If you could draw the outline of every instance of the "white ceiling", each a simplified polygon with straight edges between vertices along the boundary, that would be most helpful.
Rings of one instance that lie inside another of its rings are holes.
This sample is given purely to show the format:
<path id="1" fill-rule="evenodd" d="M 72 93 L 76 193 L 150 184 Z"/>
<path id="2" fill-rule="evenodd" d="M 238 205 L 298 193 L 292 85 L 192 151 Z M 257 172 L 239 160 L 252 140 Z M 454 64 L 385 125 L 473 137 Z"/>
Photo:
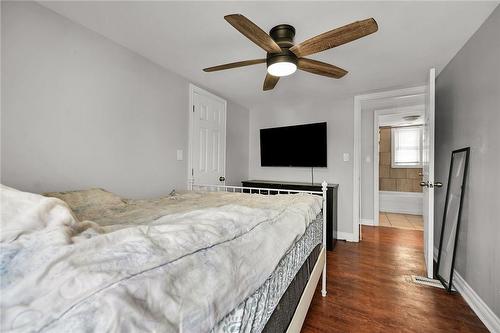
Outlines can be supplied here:
<path id="1" fill-rule="evenodd" d="M 93 30 L 196 83 L 249 108 L 279 100 L 294 101 L 307 99 L 340 98 L 375 90 L 422 84 L 430 67 L 436 67 L 439 72 L 459 50 L 498 4 L 497 2 L 257 2 L 162 2 L 92 1 L 72 2 L 39 2 L 45 6 Z M 239 33 L 224 20 L 223 15 L 241 12 L 266 31 L 279 23 L 293 24 L 297 31 L 295 41 L 299 42 L 315 35 L 357 20 L 374 17 L 379 24 L 379 32 L 348 44 L 309 57 L 334 64 L 350 71 L 344 78 L 337 80 L 298 71 L 292 76 L 281 79 L 274 91 L 262 92 L 262 85 L 266 70 L 264 64 L 213 73 L 203 73 L 202 68 L 235 61 L 265 57 L 265 52 Z"/>
<path id="2" fill-rule="evenodd" d="M 382 115 L 378 117 L 379 126 L 389 126 L 393 127 L 404 126 L 420 125 L 424 124 L 424 112 L 423 108 L 416 108 L 412 110 L 408 109 L 405 111 L 401 111 L 397 113 L 392 114 Z M 404 118 L 408 116 L 418 116 L 418 118 L 409 120 Z"/>
<path id="3" fill-rule="evenodd" d="M 396 97 L 366 100 L 361 101 L 362 111 L 369 111 L 393 109 L 393 110 L 404 109 L 410 107 L 421 106 L 425 104 L 426 97 L 424 93 L 418 94 L 404 95 Z"/>

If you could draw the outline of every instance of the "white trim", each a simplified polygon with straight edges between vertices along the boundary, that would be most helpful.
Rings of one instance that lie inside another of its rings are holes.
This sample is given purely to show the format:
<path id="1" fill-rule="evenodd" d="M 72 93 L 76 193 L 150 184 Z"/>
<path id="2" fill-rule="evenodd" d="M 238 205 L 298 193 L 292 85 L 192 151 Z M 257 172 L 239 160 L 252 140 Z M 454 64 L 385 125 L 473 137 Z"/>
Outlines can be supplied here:
<path id="1" fill-rule="evenodd" d="M 373 138 L 373 206 L 374 210 L 373 215 L 374 225 L 380 225 L 379 216 L 380 211 L 379 204 L 379 190 L 380 186 L 379 183 L 380 173 L 379 168 L 380 160 L 379 162 L 380 144 L 380 134 L 379 127 L 380 129 L 379 115 L 385 111 L 382 110 L 375 110 L 374 115 L 373 126 L 374 124 L 373 133 L 374 137 Z"/>
<path id="2" fill-rule="evenodd" d="M 187 172 L 187 186 L 188 190 L 192 189 L 191 187 L 194 182 L 194 178 L 192 176 L 192 151 L 193 137 L 192 139 L 193 131 L 193 112 L 192 112 L 194 104 L 194 89 L 197 87 L 190 83 L 189 86 L 189 99 L 188 112 L 189 116 L 188 121 L 188 152 L 187 157 L 188 155 Z"/>
<path id="3" fill-rule="evenodd" d="M 353 131 L 354 137 L 354 145 L 353 150 L 354 154 L 353 161 L 353 229 L 352 237 L 356 242 L 360 242 L 360 206 L 361 196 L 360 198 L 361 190 L 360 173 L 361 165 L 360 167 L 361 155 L 361 102 L 365 95 L 358 96 L 354 96 L 354 127 Z M 338 238 L 340 238 L 340 232 L 338 232 Z"/>
<path id="4" fill-rule="evenodd" d="M 343 232 L 337 232 L 337 240 L 344 240 L 350 242 L 357 242 L 360 240 L 358 239 L 357 241 L 353 233 Z"/>
<path id="5" fill-rule="evenodd" d="M 423 168 L 422 160 L 422 156 L 423 144 L 422 140 L 423 132 L 423 125 L 411 125 L 413 126 L 397 127 L 391 127 L 391 168 Z M 410 163 L 404 164 L 402 163 L 396 164 L 395 159 L 395 140 L 396 136 L 393 134 L 397 131 L 402 130 L 409 128 L 410 127 L 414 127 L 418 128 L 419 134 L 419 146 L 418 148 L 420 153 L 419 157 L 420 161 L 415 163 Z"/>
<path id="6" fill-rule="evenodd" d="M 360 238 L 359 230 L 360 228 L 360 194 L 361 192 L 360 183 L 361 165 L 360 167 L 361 155 L 361 112 L 362 102 L 372 100 L 391 98 L 396 98 L 404 96 L 421 95 L 425 93 L 425 86 L 414 87 L 401 89 L 354 96 L 354 126 L 353 130 L 354 136 L 354 145 L 353 149 L 354 153 L 353 162 L 353 241 L 359 242 Z"/>
<path id="7" fill-rule="evenodd" d="M 325 250 L 327 241 L 326 233 L 327 221 L 326 216 L 327 208 L 326 210 L 327 204 L 327 185 L 328 185 L 326 181 L 322 181 L 322 208 L 323 212 L 322 216 L 323 220 L 322 236 L 323 246 L 323 250 Z M 326 258 L 323 264 L 322 279 L 322 284 L 321 293 L 322 297 L 326 297 L 327 293 L 327 276 Z"/>
<path id="8" fill-rule="evenodd" d="M 500 332 L 500 319 L 488 306 L 463 278 L 456 270 L 454 270 L 453 281 L 453 285 L 456 289 L 459 292 L 466 302 L 476 314 L 486 327 L 492 332 Z"/>
<path id="9" fill-rule="evenodd" d="M 421 168 L 424 166 L 421 163 L 417 164 L 392 164 L 393 162 L 392 157 L 391 155 L 391 168 L 395 169 L 400 168 Z"/>
<path id="10" fill-rule="evenodd" d="M 223 141 L 224 149 L 223 153 L 224 155 L 224 173 L 227 173 L 226 167 L 227 153 L 227 146 L 226 142 L 227 132 L 227 102 L 226 100 L 203 89 L 191 83 L 189 85 L 189 107 L 188 111 L 189 115 L 188 134 L 188 148 L 187 179 L 187 188 L 191 189 L 191 185 L 195 183 L 195 179 L 192 175 L 191 169 L 193 169 L 192 162 L 193 126 L 193 122 L 194 92 L 196 91 L 204 95 L 208 96 L 221 102 L 224 106 L 224 111 L 225 117 L 224 122 L 224 126 L 226 133 L 224 136 L 224 143 Z"/>
<path id="11" fill-rule="evenodd" d="M 319 257 L 314 267 L 309 280 L 306 285 L 291 321 L 286 332 L 289 333 L 297 333 L 301 332 L 301 329 L 306 316 L 317 285 L 320 278 L 323 266 L 326 262 L 326 252 L 324 247 L 320 253 Z"/>
<path id="12" fill-rule="evenodd" d="M 454 269 L 453 278 L 453 285 L 463 298 L 466 302 L 479 318 L 488 329 L 491 332 L 500 332 L 500 319 L 488 306 L 458 272 Z M 438 253 L 438 248 L 434 246 L 434 252 L 433 256 L 435 261 L 437 261 Z"/>
<path id="13" fill-rule="evenodd" d="M 375 224 L 374 219 L 360 219 L 360 224 L 370 226 L 375 226 L 379 224 Z"/>

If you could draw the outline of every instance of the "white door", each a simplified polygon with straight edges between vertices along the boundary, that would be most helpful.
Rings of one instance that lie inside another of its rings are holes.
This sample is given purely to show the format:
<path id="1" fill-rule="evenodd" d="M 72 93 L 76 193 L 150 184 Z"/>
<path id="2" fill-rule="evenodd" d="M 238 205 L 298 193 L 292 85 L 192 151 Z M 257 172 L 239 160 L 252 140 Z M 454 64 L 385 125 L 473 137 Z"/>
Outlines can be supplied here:
<path id="1" fill-rule="evenodd" d="M 423 209 L 424 231 L 424 253 L 427 275 L 428 278 L 433 278 L 433 260 L 434 238 L 434 145 L 435 111 L 435 68 L 430 69 L 426 92 L 425 121 L 423 135 L 423 180 L 421 184 L 423 187 Z"/>
<path id="2" fill-rule="evenodd" d="M 190 85 L 191 103 L 190 130 L 190 161 L 189 166 L 190 170 L 190 184 L 207 185 L 225 185 L 226 131 L 226 101 L 200 88 Z"/>

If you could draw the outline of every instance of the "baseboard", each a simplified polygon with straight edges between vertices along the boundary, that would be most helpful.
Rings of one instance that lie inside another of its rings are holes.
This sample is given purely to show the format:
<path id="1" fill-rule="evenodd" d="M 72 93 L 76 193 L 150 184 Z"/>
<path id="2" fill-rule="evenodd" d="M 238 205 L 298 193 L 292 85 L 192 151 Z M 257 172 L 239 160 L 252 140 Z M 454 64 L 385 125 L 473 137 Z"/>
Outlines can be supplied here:
<path id="1" fill-rule="evenodd" d="M 373 226 L 375 225 L 373 219 L 360 219 L 360 224 L 364 225 Z"/>
<path id="2" fill-rule="evenodd" d="M 500 332 L 500 319 L 477 294 L 460 275 L 455 269 L 453 277 L 453 285 L 487 328 L 492 332 Z"/>
<path id="3" fill-rule="evenodd" d="M 379 191 L 379 211 L 394 213 L 402 213 L 407 214 L 422 215 L 423 209 L 423 194 L 420 192 L 407 192 L 385 191 Z"/>
<path id="4" fill-rule="evenodd" d="M 354 235 L 353 233 L 341 232 L 337 232 L 337 239 L 340 240 L 345 240 L 351 242 L 357 242 L 359 241 L 354 239 Z"/>
<path id="5" fill-rule="evenodd" d="M 456 270 L 454 270 L 453 279 L 453 285 L 458 292 L 459 292 L 466 302 L 479 318 L 488 329 L 492 332 L 500 332 L 500 319 L 477 294 Z M 434 246 L 434 251 L 433 255 L 435 261 L 437 261 L 438 253 L 438 248 Z"/>

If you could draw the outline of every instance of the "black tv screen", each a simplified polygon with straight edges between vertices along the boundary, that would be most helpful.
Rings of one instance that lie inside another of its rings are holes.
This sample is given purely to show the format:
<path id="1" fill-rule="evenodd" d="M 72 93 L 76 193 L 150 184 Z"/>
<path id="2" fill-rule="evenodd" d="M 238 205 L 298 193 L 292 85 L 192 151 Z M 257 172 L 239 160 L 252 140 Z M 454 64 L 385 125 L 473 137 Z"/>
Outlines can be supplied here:
<path id="1" fill-rule="evenodd" d="M 312 167 L 327 167 L 327 122 L 317 123 L 283 127 L 260 129 L 260 140 L 261 166 Z"/>

